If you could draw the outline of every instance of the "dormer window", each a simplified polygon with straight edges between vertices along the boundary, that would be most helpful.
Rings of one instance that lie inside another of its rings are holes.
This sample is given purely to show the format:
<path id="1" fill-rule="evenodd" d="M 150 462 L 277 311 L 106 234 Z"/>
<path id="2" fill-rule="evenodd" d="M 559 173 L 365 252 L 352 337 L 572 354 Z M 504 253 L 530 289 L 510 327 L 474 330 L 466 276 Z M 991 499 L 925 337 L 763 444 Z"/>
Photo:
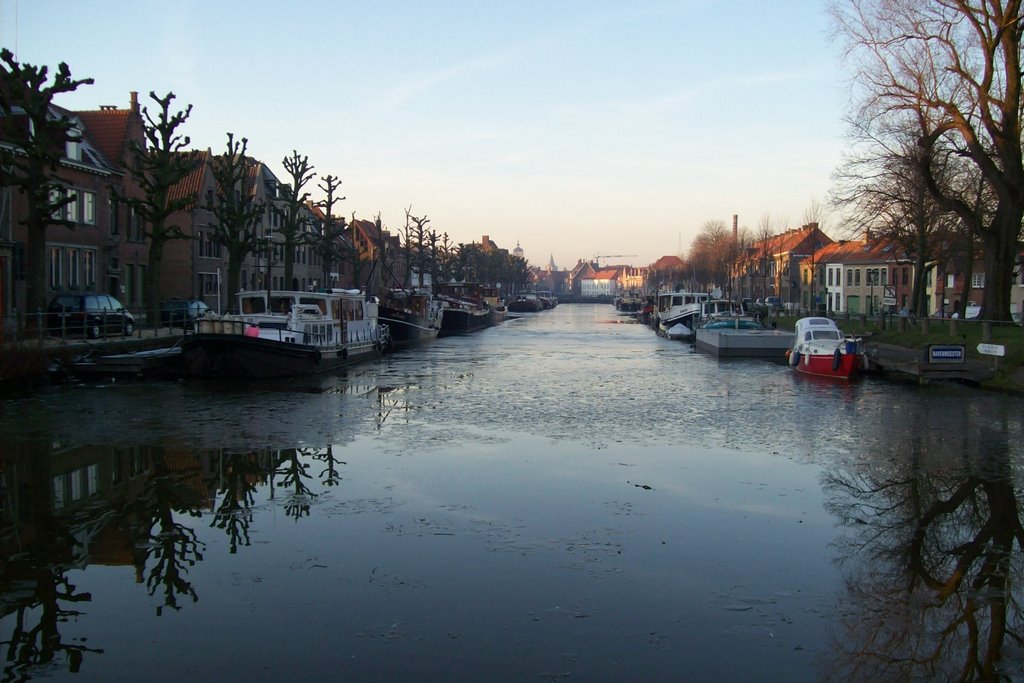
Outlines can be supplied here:
<path id="1" fill-rule="evenodd" d="M 77 128 L 72 128 L 69 130 L 69 134 L 73 139 L 66 140 L 66 146 L 65 155 L 69 160 L 76 161 L 81 161 L 82 156 L 80 139 L 81 141 L 82 131 Z"/>

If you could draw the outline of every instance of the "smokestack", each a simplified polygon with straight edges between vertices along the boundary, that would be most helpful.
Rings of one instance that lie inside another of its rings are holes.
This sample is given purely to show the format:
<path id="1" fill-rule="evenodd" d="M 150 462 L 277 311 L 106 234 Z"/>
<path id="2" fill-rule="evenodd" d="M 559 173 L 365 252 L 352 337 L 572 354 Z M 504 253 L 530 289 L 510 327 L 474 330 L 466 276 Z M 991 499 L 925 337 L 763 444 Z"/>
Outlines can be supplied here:
<path id="1" fill-rule="evenodd" d="M 734 214 L 732 218 L 732 224 L 733 236 L 734 240 L 738 238 L 738 215 Z"/>

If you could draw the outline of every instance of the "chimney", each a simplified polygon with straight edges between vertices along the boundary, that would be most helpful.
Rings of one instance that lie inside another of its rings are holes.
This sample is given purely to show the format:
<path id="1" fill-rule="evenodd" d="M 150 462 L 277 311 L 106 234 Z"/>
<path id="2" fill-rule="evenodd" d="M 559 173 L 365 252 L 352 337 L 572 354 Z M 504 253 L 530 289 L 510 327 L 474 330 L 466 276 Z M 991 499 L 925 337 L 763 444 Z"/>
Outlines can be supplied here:
<path id="1" fill-rule="evenodd" d="M 134 113 L 138 114 L 140 110 L 138 100 L 138 95 L 137 91 L 130 91 L 130 110 Z"/>
<path id="2" fill-rule="evenodd" d="M 733 237 L 735 241 L 738 237 L 738 215 L 734 214 L 732 217 L 732 225 Z"/>
<path id="3" fill-rule="evenodd" d="M 864 240 L 866 245 L 871 243 L 871 231 L 870 227 L 866 227 L 865 230 Z"/>

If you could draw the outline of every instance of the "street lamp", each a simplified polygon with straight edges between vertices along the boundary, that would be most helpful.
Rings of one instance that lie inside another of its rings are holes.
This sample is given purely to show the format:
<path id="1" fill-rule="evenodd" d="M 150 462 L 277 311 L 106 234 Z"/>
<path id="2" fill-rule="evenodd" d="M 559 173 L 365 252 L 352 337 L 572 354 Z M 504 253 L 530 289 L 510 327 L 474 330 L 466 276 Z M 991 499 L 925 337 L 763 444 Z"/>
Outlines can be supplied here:
<path id="1" fill-rule="evenodd" d="M 869 316 L 874 316 L 874 311 L 873 290 L 878 273 L 878 269 L 868 269 L 867 276 L 869 287 L 869 293 L 868 312 Z"/>

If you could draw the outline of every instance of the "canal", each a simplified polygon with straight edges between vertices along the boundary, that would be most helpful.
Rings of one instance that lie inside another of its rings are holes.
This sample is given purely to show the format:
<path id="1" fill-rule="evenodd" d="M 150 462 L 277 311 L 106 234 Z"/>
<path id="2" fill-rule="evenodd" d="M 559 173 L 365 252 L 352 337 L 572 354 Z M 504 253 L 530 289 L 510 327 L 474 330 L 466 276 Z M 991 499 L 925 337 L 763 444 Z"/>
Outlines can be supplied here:
<path id="1" fill-rule="evenodd" d="M 279 383 L 117 382 L 60 385 L 1 405 L 0 646 L 4 679 L 147 680 L 644 680 L 815 681 L 1024 679 L 1021 494 L 1024 437 L 1022 399 L 951 385 L 902 385 L 867 377 L 851 384 L 817 381 L 765 360 L 719 361 L 629 322 L 608 306 L 565 305 L 471 335 L 444 339 L 330 376 Z"/>

